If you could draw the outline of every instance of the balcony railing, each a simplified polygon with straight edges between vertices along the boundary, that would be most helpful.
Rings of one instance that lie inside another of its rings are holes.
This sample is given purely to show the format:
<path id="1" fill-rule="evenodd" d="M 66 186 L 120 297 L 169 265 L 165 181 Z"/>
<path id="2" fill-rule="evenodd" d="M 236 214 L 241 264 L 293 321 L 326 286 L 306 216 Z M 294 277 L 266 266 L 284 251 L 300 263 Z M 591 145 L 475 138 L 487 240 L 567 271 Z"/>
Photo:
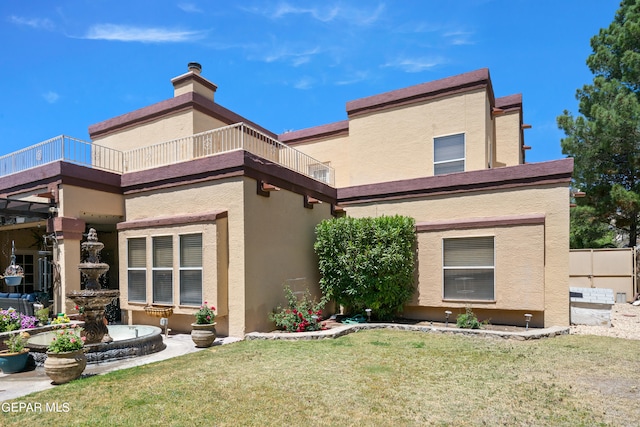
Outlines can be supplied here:
<path id="1" fill-rule="evenodd" d="M 124 152 L 124 172 L 130 172 L 148 169 L 237 150 L 244 150 L 330 185 L 334 185 L 334 169 L 299 151 L 285 145 L 250 126 L 244 123 L 235 124 L 186 137 Z"/>
<path id="2" fill-rule="evenodd" d="M 0 176 L 12 174 L 61 160 L 92 168 L 121 173 L 123 156 L 121 152 L 77 139 L 62 135 L 10 154 L 0 157 Z"/>
<path id="3" fill-rule="evenodd" d="M 191 160 L 237 150 L 244 150 L 305 175 L 333 186 L 335 181 L 334 169 L 299 151 L 285 145 L 250 126 L 243 123 L 228 126 L 162 143 L 123 152 L 66 136 L 60 136 L 10 154 L 0 157 L 0 177 L 61 160 L 89 167 L 118 173 L 138 171 Z"/>

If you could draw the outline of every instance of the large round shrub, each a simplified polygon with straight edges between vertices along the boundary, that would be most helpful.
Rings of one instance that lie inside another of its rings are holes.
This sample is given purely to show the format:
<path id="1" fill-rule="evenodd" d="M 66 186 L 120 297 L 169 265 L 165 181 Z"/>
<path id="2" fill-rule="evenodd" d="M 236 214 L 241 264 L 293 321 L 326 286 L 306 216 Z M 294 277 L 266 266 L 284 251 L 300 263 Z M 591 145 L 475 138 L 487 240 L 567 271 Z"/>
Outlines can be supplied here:
<path id="1" fill-rule="evenodd" d="M 345 217 L 326 220 L 316 226 L 316 240 L 314 248 L 319 258 L 319 268 L 322 275 L 320 286 L 325 295 L 356 312 L 364 312 L 364 308 L 371 308 L 375 317 L 382 319 L 393 317 L 411 297 L 414 291 L 415 225 L 413 218 L 401 216 L 384 216 L 372 218 L 357 218 Z"/>

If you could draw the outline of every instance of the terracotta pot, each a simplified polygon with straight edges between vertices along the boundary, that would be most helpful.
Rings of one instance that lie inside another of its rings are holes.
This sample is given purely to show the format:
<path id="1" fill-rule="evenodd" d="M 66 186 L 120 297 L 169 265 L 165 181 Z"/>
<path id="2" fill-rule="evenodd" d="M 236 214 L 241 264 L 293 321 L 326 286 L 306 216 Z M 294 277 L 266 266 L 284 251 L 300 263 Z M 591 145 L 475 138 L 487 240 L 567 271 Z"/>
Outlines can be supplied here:
<path id="1" fill-rule="evenodd" d="M 86 367 L 87 361 L 86 356 L 83 349 L 73 351 L 57 353 L 47 352 L 47 358 L 44 363 L 45 373 L 50 377 L 54 384 L 61 384 L 69 382 L 80 377 Z"/>
<path id="2" fill-rule="evenodd" d="M 11 353 L 7 351 L 9 350 L 0 351 L 0 369 L 3 373 L 7 374 L 16 373 L 22 371 L 25 367 L 28 360 L 29 354 L 29 349 L 25 348 L 22 352 L 15 352 Z"/>
<path id="3" fill-rule="evenodd" d="M 216 336 L 216 332 L 215 327 L 216 323 L 215 322 L 211 324 L 201 324 L 193 323 L 191 324 L 192 328 L 191 337 L 196 346 L 201 348 L 211 346 L 215 340 Z"/>

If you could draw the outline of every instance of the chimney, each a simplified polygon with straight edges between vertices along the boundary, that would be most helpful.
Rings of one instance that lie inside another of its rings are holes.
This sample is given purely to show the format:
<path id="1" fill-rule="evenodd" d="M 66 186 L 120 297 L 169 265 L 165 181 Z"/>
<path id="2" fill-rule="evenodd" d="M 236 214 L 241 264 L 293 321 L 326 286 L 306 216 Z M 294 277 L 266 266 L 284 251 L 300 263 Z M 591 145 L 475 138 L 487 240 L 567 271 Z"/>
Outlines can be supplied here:
<path id="1" fill-rule="evenodd" d="M 186 93 L 194 92 L 203 96 L 212 101 L 214 100 L 214 94 L 218 87 L 212 82 L 201 76 L 202 66 L 196 62 L 189 62 L 187 68 L 188 68 L 188 72 L 172 79 L 171 81 L 174 87 L 174 97 L 182 95 Z"/>
<path id="2" fill-rule="evenodd" d="M 188 71 L 192 72 L 199 75 L 201 72 L 202 68 L 201 64 L 200 64 L 196 62 L 192 62 L 188 63 Z"/>

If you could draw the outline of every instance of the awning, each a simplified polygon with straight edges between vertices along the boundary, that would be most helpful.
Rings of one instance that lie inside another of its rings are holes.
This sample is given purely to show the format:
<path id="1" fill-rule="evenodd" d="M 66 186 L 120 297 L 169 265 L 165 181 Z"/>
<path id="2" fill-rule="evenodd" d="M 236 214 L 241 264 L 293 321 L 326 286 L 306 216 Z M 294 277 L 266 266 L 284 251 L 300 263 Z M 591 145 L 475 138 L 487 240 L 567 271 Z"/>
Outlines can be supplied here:
<path id="1" fill-rule="evenodd" d="M 0 225 L 12 224 L 28 222 L 49 218 L 51 205 L 47 203 L 36 202 L 16 199 L 0 198 Z"/>

